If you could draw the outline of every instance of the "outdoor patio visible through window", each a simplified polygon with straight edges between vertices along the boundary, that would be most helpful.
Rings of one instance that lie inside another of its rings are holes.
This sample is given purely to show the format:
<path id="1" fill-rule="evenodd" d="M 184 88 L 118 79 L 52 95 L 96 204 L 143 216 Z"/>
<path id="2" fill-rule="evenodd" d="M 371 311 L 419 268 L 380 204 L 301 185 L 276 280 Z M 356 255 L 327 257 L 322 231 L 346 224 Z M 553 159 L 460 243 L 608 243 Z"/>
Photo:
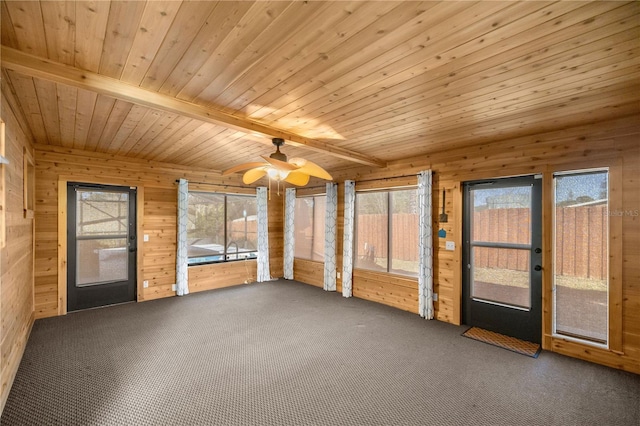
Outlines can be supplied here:
<path id="1" fill-rule="evenodd" d="M 207 263 L 248 258 L 255 258 L 257 254 L 257 237 L 256 200 L 254 196 L 232 195 L 198 192 L 189 192 L 188 223 L 187 227 L 189 264 Z"/>

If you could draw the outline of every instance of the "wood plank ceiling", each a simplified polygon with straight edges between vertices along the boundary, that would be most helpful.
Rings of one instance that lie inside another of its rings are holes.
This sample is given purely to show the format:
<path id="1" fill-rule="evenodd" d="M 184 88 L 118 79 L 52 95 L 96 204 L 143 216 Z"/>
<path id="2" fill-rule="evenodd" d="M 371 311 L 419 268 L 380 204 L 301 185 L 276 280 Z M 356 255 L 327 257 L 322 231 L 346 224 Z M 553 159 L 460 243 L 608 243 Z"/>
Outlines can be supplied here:
<path id="1" fill-rule="evenodd" d="M 1 13 L 3 85 L 14 91 L 37 143 L 222 170 L 273 152 L 269 136 L 282 136 L 296 143 L 283 149 L 288 155 L 303 156 L 332 171 L 359 163 L 378 163 L 623 116 L 640 114 L 640 2 L 513 2 L 509 1 L 443 2 L 355 1 L 351 2 L 145 1 L 3 1 Z"/>

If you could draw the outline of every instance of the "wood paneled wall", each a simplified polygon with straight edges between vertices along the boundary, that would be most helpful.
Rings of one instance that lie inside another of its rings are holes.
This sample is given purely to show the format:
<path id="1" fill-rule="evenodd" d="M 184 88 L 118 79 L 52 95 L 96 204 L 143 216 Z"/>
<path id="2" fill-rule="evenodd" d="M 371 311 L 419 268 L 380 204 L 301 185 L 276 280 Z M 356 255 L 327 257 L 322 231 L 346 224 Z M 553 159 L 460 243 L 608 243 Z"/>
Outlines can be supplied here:
<path id="1" fill-rule="evenodd" d="M 5 215 L 6 237 L 0 249 L 0 386 L 0 414 L 4 406 L 24 351 L 34 319 L 34 218 L 25 218 L 23 199 L 23 158 L 25 149 L 32 154 L 32 137 L 19 112 L 15 107 L 15 99 L 10 90 L 5 86 L 3 78 L 2 87 L 1 117 L 5 124 L 5 157 L 9 160 L 9 164 L 0 165 L 0 172 L 4 174 L 4 178 L 0 178 L 1 208 Z"/>
<path id="2" fill-rule="evenodd" d="M 254 188 L 242 188 L 238 176 L 221 178 L 217 172 L 124 158 L 106 154 L 40 145 L 36 145 L 36 170 L 38 183 L 36 193 L 36 294 L 35 303 L 36 319 L 65 313 L 63 287 L 58 284 L 59 266 L 58 235 L 58 188 L 67 181 L 74 181 L 132 186 L 138 187 L 139 232 L 138 301 L 151 300 L 175 295 L 171 285 L 175 283 L 177 195 L 176 179 L 185 178 L 190 181 L 190 188 L 231 193 L 255 193 Z M 189 285 L 192 292 L 212 289 L 256 281 L 256 260 L 241 261 L 189 267 Z M 274 190 L 269 206 L 272 253 L 272 276 L 282 276 L 282 201 Z M 144 242 L 143 235 L 148 235 L 148 241 Z M 143 281 L 148 281 L 148 287 L 144 288 Z"/>
<path id="3" fill-rule="evenodd" d="M 629 117 L 473 147 L 462 148 L 390 163 L 385 169 L 362 167 L 334 171 L 333 176 L 340 183 L 339 194 L 343 192 L 342 181 L 354 178 L 357 190 L 401 186 L 416 182 L 415 173 L 427 169 L 433 170 L 433 230 L 444 228 L 447 233 L 446 239 L 434 238 L 434 290 L 440 298 L 434 303 L 436 319 L 460 325 L 461 317 L 462 182 L 471 180 L 543 173 L 546 180 L 550 180 L 554 171 L 610 166 L 613 174 L 619 173 L 622 177 L 621 182 L 612 179 L 612 195 L 622 193 L 619 207 L 632 213 L 617 217 L 611 217 L 611 227 L 620 231 L 611 238 L 622 239 L 619 252 L 612 252 L 611 261 L 621 258 L 622 279 L 613 275 L 611 282 L 612 294 L 621 292 L 622 316 L 617 326 L 621 345 L 620 350 L 605 350 L 572 342 L 552 336 L 551 323 L 551 257 L 549 215 L 552 210 L 548 200 L 543 207 L 547 219 L 544 232 L 547 237 L 544 249 L 547 255 L 543 265 L 547 273 L 543 289 L 543 340 L 545 349 L 631 371 L 640 372 L 640 236 L 640 217 L 632 214 L 640 209 L 640 122 L 637 116 Z M 353 285 L 354 296 L 386 304 L 417 313 L 417 281 L 398 276 L 355 270 Z M 314 285 L 320 284 L 313 274 L 322 270 L 320 266 L 296 259 L 294 274 L 296 278 Z M 442 208 L 442 189 L 447 191 L 445 211 L 449 216 L 448 224 L 437 223 Z M 456 249 L 452 251 L 445 250 L 446 240 L 455 241 Z M 339 199 L 338 218 L 343 217 L 344 203 Z M 342 242 L 342 226 L 339 218 L 338 241 Z M 338 251 L 338 271 L 341 271 L 341 247 Z"/>

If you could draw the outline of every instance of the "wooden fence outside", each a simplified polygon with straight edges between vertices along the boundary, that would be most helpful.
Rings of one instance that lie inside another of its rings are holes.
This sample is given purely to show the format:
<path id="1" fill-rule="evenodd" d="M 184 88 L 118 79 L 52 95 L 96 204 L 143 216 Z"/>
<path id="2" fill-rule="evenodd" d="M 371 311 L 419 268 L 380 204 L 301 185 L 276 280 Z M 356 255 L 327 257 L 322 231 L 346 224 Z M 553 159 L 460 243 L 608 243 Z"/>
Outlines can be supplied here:
<path id="1" fill-rule="evenodd" d="M 594 279 L 607 279 L 607 213 L 605 204 L 595 206 L 563 207 L 556 208 L 556 274 Z M 530 225 L 529 208 L 508 208 L 480 210 L 474 213 L 474 241 L 504 242 L 520 244 L 527 244 L 529 240 Z M 377 258 L 386 258 L 388 249 L 386 230 L 387 226 L 387 215 L 360 215 L 357 219 L 356 232 L 357 256 L 362 257 L 373 254 Z M 410 261 L 417 261 L 418 217 L 412 214 L 397 214 L 392 217 L 391 234 L 401 238 L 392 238 L 392 251 L 394 259 Z M 529 271 L 529 252 L 525 250 L 484 248 L 479 246 L 474 253 L 475 267 L 506 269 L 521 271 Z"/>

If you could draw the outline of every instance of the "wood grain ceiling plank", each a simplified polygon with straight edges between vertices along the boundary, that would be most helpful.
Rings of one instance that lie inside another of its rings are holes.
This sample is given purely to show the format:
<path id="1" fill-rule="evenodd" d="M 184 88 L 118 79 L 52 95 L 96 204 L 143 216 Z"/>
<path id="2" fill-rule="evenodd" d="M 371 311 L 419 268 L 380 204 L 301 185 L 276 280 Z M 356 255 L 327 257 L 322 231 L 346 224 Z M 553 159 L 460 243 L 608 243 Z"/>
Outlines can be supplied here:
<path id="1" fill-rule="evenodd" d="M 372 98 L 378 99 L 392 96 L 401 89 L 409 90 L 433 78 L 434 74 L 444 74 L 440 69 L 450 65 L 452 69 L 446 74 L 455 74 L 462 66 L 465 56 L 477 52 L 480 46 L 484 46 L 485 53 L 476 57 L 486 59 L 487 52 L 495 53 L 495 43 L 503 41 L 514 26 L 520 31 L 526 31 L 547 20 L 553 15 L 569 10 L 569 5 L 552 9 L 537 3 L 526 3 L 527 10 L 522 10 L 521 4 L 510 4 L 508 8 L 476 14 L 471 7 L 463 13 L 453 17 L 453 21 L 471 22 L 460 31 L 457 24 L 445 20 L 432 29 L 437 36 L 420 45 L 426 46 L 394 62 L 383 63 L 382 67 L 365 76 L 361 76 L 356 80 L 345 82 L 346 75 L 326 86 L 332 89 L 330 99 L 325 98 L 304 106 L 304 115 L 292 109 L 287 115 L 300 115 L 316 121 L 339 108 Z M 520 40 L 520 37 L 510 37 L 509 40 Z M 362 107 L 354 105 L 353 110 L 358 110 Z M 341 110 L 332 116 L 344 114 Z M 408 95 L 397 95 L 404 98 Z M 484 8 L 484 2 L 479 8 Z M 519 19 L 523 14 L 525 18 Z"/>
<path id="2" fill-rule="evenodd" d="M 42 58 L 38 58 L 7 47 L 2 46 L 3 66 L 39 78 L 47 78 L 53 81 L 74 86 L 79 88 L 93 90 L 99 93 L 111 96 L 138 104 L 169 111 L 173 111 L 181 115 L 221 125 L 235 129 L 240 129 L 245 133 L 253 133 L 270 137 L 279 137 L 287 140 L 290 145 L 297 146 L 303 146 L 308 149 L 355 162 L 382 167 L 384 162 L 375 158 L 330 144 L 305 137 L 243 118 L 236 117 L 217 110 L 186 102 L 121 82 L 111 78 L 80 70 Z M 260 138 L 261 143 L 271 143 L 266 140 Z"/>
<path id="3" fill-rule="evenodd" d="M 625 17 L 620 21 L 620 14 L 617 12 L 598 17 L 601 27 L 582 33 L 575 37 L 568 37 L 562 32 L 552 32 L 538 39 L 531 39 L 526 36 L 509 38 L 508 40 L 522 40 L 526 45 L 509 45 L 509 50 L 503 50 L 496 56 L 494 49 L 488 46 L 471 55 L 459 59 L 435 70 L 429 74 L 430 80 L 416 86 L 404 89 L 408 84 L 402 83 L 389 87 L 368 89 L 367 97 L 357 102 L 348 103 L 330 113 L 322 115 L 320 119 L 337 123 L 346 123 L 354 117 L 366 119 L 365 115 L 383 106 L 386 110 L 398 108 L 398 102 L 403 105 L 422 99 L 428 99 L 439 93 L 448 93 L 456 90 L 460 93 L 465 93 L 462 87 L 466 84 L 468 88 L 475 88 L 481 85 L 500 84 L 514 85 L 516 80 L 514 74 L 506 74 L 505 70 L 517 69 L 529 71 L 520 67 L 530 64 L 538 68 L 537 62 L 561 53 L 571 51 L 581 46 L 610 35 L 622 33 L 633 28 L 634 21 Z M 569 31 L 585 31 L 583 20 L 565 18 L 562 23 L 575 23 L 565 30 Z M 336 105 L 340 105 L 341 101 L 337 100 Z M 436 104 L 431 98 L 429 102 Z M 454 64 L 459 64 L 457 70 Z M 502 42 L 502 47 L 507 48 Z M 552 22 L 558 22 L 556 18 Z"/>
<path id="4" fill-rule="evenodd" d="M 43 119 L 41 113 L 33 78 L 19 74 L 10 70 L 6 70 L 10 80 L 11 84 L 19 98 L 21 107 L 30 126 L 34 136 L 37 142 L 42 143 L 49 144 L 50 142 L 46 133 Z"/>
<path id="5" fill-rule="evenodd" d="M 7 1 L 2 1 L 0 4 L 0 28 L 1 40 L 2 44 L 14 48 L 19 48 L 18 38 L 15 31 L 10 15 L 7 5 Z"/>
<path id="6" fill-rule="evenodd" d="M 469 4 L 456 2 L 445 2 L 431 8 L 425 16 L 420 15 L 394 30 L 378 41 L 366 47 L 357 55 L 352 55 L 311 79 L 302 86 L 294 89 L 292 93 L 306 93 L 282 108 L 276 110 L 261 118 L 267 122 L 290 122 L 296 117 L 306 117 L 306 109 L 315 109 L 311 104 L 317 101 L 326 102 L 337 98 L 336 90 L 342 89 L 343 95 L 358 95 L 358 91 L 371 83 L 367 77 L 373 75 L 373 81 L 387 79 L 389 74 L 400 73 L 403 80 L 414 78 L 425 71 L 423 68 L 419 73 L 402 73 L 403 70 L 423 61 L 425 57 L 435 58 L 444 46 L 458 45 L 470 38 L 477 38 L 476 26 L 487 32 L 499 21 L 505 20 L 510 16 L 518 16 L 510 11 L 512 4 L 499 2 Z M 532 9 L 541 8 L 542 4 L 530 3 Z M 472 25 L 464 25 L 476 19 Z M 291 113 L 291 119 L 284 118 Z"/>
<path id="7" fill-rule="evenodd" d="M 75 125 L 73 145 L 73 148 L 78 149 L 85 149 L 93 115 L 98 96 L 98 94 L 89 90 L 78 89 L 77 96 L 76 118 Z"/>
<path id="8" fill-rule="evenodd" d="M 60 133 L 56 83 L 48 80 L 35 78 L 34 81 L 38 102 L 46 133 L 51 144 L 61 145 L 61 137 Z"/>
<path id="9" fill-rule="evenodd" d="M 91 118 L 91 122 L 84 149 L 91 151 L 97 151 L 98 146 L 109 117 L 116 101 L 115 98 L 99 94 L 96 100 L 93 114 Z"/>
<path id="10" fill-rule="evenodd" d="M 119 100 L 116 100 L 106 122 L 95 151 L 100 152 L 107 152 L 108 148 L 131 111 L 133 105 L 132 103 Z"/>
<path id="11" fill-rule="evenodd" d="M 5 69 L 0 69 L 0 86 L 3 93 L 10 93 L 13 95 L 3 97 L 7 107 L 11 109 L 15 115 L 18 121 L 20 126 L 28 139 L 34 141 L 36 140 L 33 133 L 31 130 L 31 125 L 22 105 L 17 101 L 18 97 L 17 92 L 7 72 Z"/>
<path id="12" fill-rule="evenodd" d="M 101 58 L 103 53 L 110 7 L 111 3 L 103 1 L 98 0 L 94 1 L 81 1 L 75 2 L 76 10 L 76 14 L 75 66 L 82 69 L 94 72 L 98 72 L 100 67 Z"/>
<path id="13" fill-rule="evenodd" d="M 199 120 L 195 120 L 190 118 L 183 117 L 177 119 L 160 134 L 138 154 L 140 158 L 153 159 L 159 154 L 164 153 L 164 151 L 175 144 L 187 135 L 190 134 L 202 124 Z"/>
<path id="14" fill-rule="evenodd" d="M 171 156 L 167 157 L 168 161 L 174 161 L 179 164 L 187 164 L 182 162 L 182 160 L 190 155 L 194 154 L 211 145 L 214 140 L 220 139 L 229 134 L 235 133 L 234 130 L 225 128 L 221 126 L 217 126 L 213 125 L 211 129 L 192 140 L 188 146 L 183 147 L 179 150 L 174 151 Z"/>
<path id="15" fill-rule="evenodd" d="M 172 140 L 170 145 L 161 150 L 157 149 L 153 154 L 151 159 L 155 161 L 160 161 L 164 162 L 173 160 L 174 154 L 181 152 L 189 147 L 194 146 L 206 139 L 210 138 L 216 126 L 210 123 L 204 123 L 197 120 L 192 120 L 198 127 L 194 128 L 190 133 L 182 135 L 178 139 Z"/>
<path id="16" fill-rule="evenodd" d="M 198 164 L 202 167 L 211 167 L 214 163 L 218 169 L 223 170 L 248 161 L 261 161 L 260 154 L 268 154 L 268 150 L 265 150 L 266 147 L 258 145 L 257 149 L 253 142 L 245 140 L 242 135 L 233 135 L 233 137 L 228 137 L 224 140 L 217 141 L 213 139 L 208 142 L 208 151 L 206 154 L 196 158 L 189 164 L 193 166 Z"/>
<path id="17" fill-rule="evenodd" d="M 624 49 L 638 44 L 633 40 L 617 45 L 623 52 L 598 60 L 602 56 L 598 52 L 575 59 L 575 66 L 569 62 L 559 61 L 558 64 L 570 64 L 567 68 L 558 70 L 552 74 L 540 76 L 528 82 L 524 81 L 513 86 L 489 87 L 470 92 L 463 91 L 449 97 L 445 94 L 440 97 L 431 98 L 419 103 L 408 103 L 402 106 L 388 107 L 391 112 L 382 114 L 376 112 L 358 123 L 348 123 L 354 137 L 367 135 L 369 130 L 376 134 L 375 125 L 394 127 L 394 121 L 401 119 L 415 122 L 430 123 L 429 126 L 444 127 L 449 124 L 457 126 L 459 121 L 469 118 L 477 119 L 495 114 L 490 110 L 499 110 L 503 113 L 527 106 L 529 102 L 542 104 L 564 97 L 570 98 L 579 97 L 581 93 L 593 88 L 603 88 L 614 83 L 613 78 L 618 82 L 634 81 L 635 67 L 639 61 L 634 55 L 639 52 L 635 49 L 631 51 Z M 626 71 L 615 70 L 623 66 Z"/>
<path id="18" fill-rule="evenodd" d="M 100 60 L 99 73 L 106 76 L 119 79 L 122 74 L 124 67 L 136 34 L 140 24 L 140 20 L 145 8 L 146 2 L 130 1 L 118 1 L 110 3 L 109 16 L 106 29 L 102 55 Z"/>
<path id="19" fill-rule="evenodd" d="M 237 25 L 244 15 L 253 5 L 253 1 L 234 2 L 230 1 L 222 1 L 217 3 L 215 8 L 211 12 L 190 45 L 186 47 L 186 50 L 158 90 L 161 93 L 171 96 L 176 96 L 184 86 L 198 71 L 229 33 Z"/>
<path id="20" fill-rule="evenodd" d="M 361 137 L 371 133 L 377 133 L 376 127 L 384 126 L 394 127 L 393 123 L 399 120 L 412 121 L 416 124 L 430 122 L 432 126 L 442 127 L 449 123 L 454 124 L 466 118 L 486 118 L 491 115 L 500 114 L 529 106 L 527 101 L 541 105 L 565 97 L 566 92 L 571 91 L 567 96 L 573 98 L 588 90 L 590 82 L 584 79 L 583 73 L 594 72 L 592 84 L 597 84 L 602 76 L 613 77 L 607 73 L 618 67 L 632 67 L 640 63 L 640 59 L 636 58 L 639 49 L 628 49 L 638 44 L 634 39 L 617 44 L 608 52 L 613 54 L 601 60 L 601 49 L 597 49 L 591 54 L 558 60 L 555 73 L 538 76 L 525 70 L 526 78 L 533 78 L 529 85 L 525 82 L 499 90 L 491 91 L 492 87 L 470 92 L 462 92 L 449 96 L 445 94 L 440 98 L 431 98 L 420 104 L 414 103 L 395 108 L 390 108 L 390 112 L 381 114 L 377 113 L 369 119 L 357 123 L 348 123 L 350 130 L 344 134 L 349 136 L 349 132 Z M 620 82 L 634 81 L 635 68 L 630 68 L 628 73 L 623 73 L 618 78 Z M 518 90 L 529 88 L 529 94 L 518 99 Z M 607 89 L 608 79 L 594 87 Z M 616 54 L 618 47 L 621 53 Z"/>
<path id="21" fill-rule="evenodd" d="M 51 1 L 41 1 L 41 7 L 48 54 L 50 59 L 69 65 L 75 65 L 75 41 L 76 19 L 75 15 L 76 7 L 73 2 Z"/>
<path id="22" fill-rule="evenodd" d="M 105 149 L 105 152 L 112 153 L 117 153 L 122 149 L 123 145 L 129 138 L 149 110 L 148 108 L 133 104 L 129 112 L 129 113 L 116 133 Z"/>
<path id="23" fill-rule="evenodd" d="M 116 154 L 124 156 L 128 156 L 129 153 L 138 142 L 155 124 L 159 120 L 163 114 L 161 111 L 137 105 L 140 107 L 147 109 L 144 115 L 136 125 L 134 129 L 126 139 L 122 143 Z"/>
<path id="24" fill-rule="evenodd" d="M 219 155 L 218 151 L 221 146 L 234 143 L 245 136 L 245 132 L 239 132 L 232 129 L 226 129 L 214 137 L 210 138 L 200 145 L 197 150 L 193 149 L 187 151 L 176 157 L 176 160 L 181 164 L 191 165 L 201 157 L 203 158 L 208 157 L 210 153 L 214 152 L 214 155 Z"/>
<path id="25" fill-rule="evenodd" d="M 197 48 L 194 44 L 194 40 L 200 31 L 211 27 L 205 27 L 206 20 L 218 6 L 219 2 L 183 2 L 175 18 L 149 68 L 140 86 L 153 91 L 159 90 L 190 47 Z M 183 75 L 180 79 L 185 79 L 189 76 Z"/>
<path id="26" fill-rule="evenodd" d="M 23 51 L 34 55 L 47 58 L 48 56 L 44 27 L 40 2 L 23 2 L 11 1 L 6 3 L 7 8 L 14 31 L 17 37 L 18 44 L 18 48 Z"/>
<path id="27" fill-rule="evenodd" d="M 162 112 L 159 118 L 152 127 L 149 128 L 132 146 L 127 155 L 138 158 L 141 151 L 152 141 L 156 138 L 158 134 L 162 133 L 168 125 L 169 126 L 180 114 L 167 112 Z"/>
<path id="28" fill-rule="evenodd" d="M 229 51 L 228 55 L 218 49 L 217 53 L 223 57 L 228 56 L 230 60 L 223 73 L 211 76 L 207 85 L 198 95 L 198 101 L 211 105 L 220 105 L 215 99 L 226 90 L 237 80 L 259 66 L 261 59 L 275 55 L 282 55 L 282 46 L 288 43 L 299 43 L 291 37 L 300 31 L 308 31 L 309 26 L 318 18 L 317 14 L 331 5 L 323 2 L 293 2 L 264 27 L 260 33 L 240 52 Z"/>
<path id="29" fill-rule="evenodd" d="M 256 93 L 261 93 L 269 88 L 274 86 L 280 81 L 285 80 L 298 69 L 316 59 L 319 53 L 333 48 L 343 39 L 358 31 L 367 24 L 360 16 L 365 13 L 359 10 L 358 17 L 354 16 L 357 9 L 370 9 L 372 14 L 391 8 L 391 4 L 387 2 L 374 4 L 368 2 L 353 1 L 336 3 L 326 2 L 323 8 L 305 19 L 312 21 L 313 25 L 308 25 L 297 32 L 290 32 L 287 42 L 280 46 L 276 54 L 263 56 L 250 72 L 238 77 L 230 88 L 223 91 L 211 102 L 239 111 L 243 111 Z"/>
<path id="30" fill-rule="evenodd" d="M 595 122 L 639 113 L 637 100 L 633 100 L 633 95 L 629 95 L 628 91 L 638 86 L 628 87 L 626 86 L 612 94 L 605 100 L 604 107 L 601 94 L 585 98 L 580 106 L 568 109 L 565 103 L 561 102 L 541 108 L 535 109 L 472 124 L 461 125 L 457 127 L 439 128 L 432 132 L 425 127 L 420 135 L 408 130 L 406 136 L 401 132 L 394 134 L 388 134 L 386 140 L 423 140 L 423 145 L 430 144 L 422 153 L 435 149 L 441 150 L 462 142 L 467 144 L 498 140 L 542 132 L 551 131 L 563 126 L 581 125 L 587 122 Z M 367 144 L 377 147 L 377 143 L 383 142 L 384 138 L 376 137 L 377 142 L 370 139 L 366 140 Z M 437 145 L 431 141 L 437 141 Z M 422 152 L 417 150 L 416 154 Z"/>
<path id="31" fill-rule="evenodd" d="M 314 85 L 324 85 L 323 81 L 318 80 L 317 76 L 326 71 L 332 69 L 334 65 L 353 57 L 362 58 L 361 51 L 371 45 L 379 46 L 379 41 L 394 30 L 417 16 L 425 13 L 434 4 L 412 3 L 397 3 L 394 8 L 382 16 L 372 16 L 364 19 L 370 24 L 341 43 L 331 50 L 320 55 L 312 62 L 275 86 L 268 91 L 260 94 L 251 102 L 255 105 L 260 105 L 264 107 L 252 111 L 249 117 L 255 119 L 260 119 L 285 106 L 290 103 L 292 99 L 296 99 L 311 90 L 307 85 L 308 81 L 313 81 Z M 299 94 L 295 89 L 303 87 L 307 90 Z"/>
<path id="32" fill-rule="evenodd" d="M 273 1 L 256 2 L 212 53 L 198 71 L 180 91 L 176 96 L 180 99 L 192 102 L 197 99 L 204 103 L 208 99 L 198 99 L 199 95 L 208 87 L 212 79 L 223 72 L 241 52 L 245 50 L 250 43 L 262 33 L 263 29 L 276 20 L 278 16 L 291 6 L 291 2 Z"/>
<path id="33" fill-rule="evenodd" d="M 73 147 L 75 132 L 77 110 L 76 112 L 78 90 L 77 88 L 60 84 L 56 85 L 58 107 L 60 140 L 61 146 L 66 147 Z"/>
<path id="34" fill-rule="evenodd" d="M 157 1 L 147 2 L 143 14 L 120 79 L 131 84 L 140 85 L 159 49 L 181 5 L 181 1 L 169 0 L 171 1 Z"/>
<path id="35" fill-rule="evenodd" d="M 472 89 L 480 87 L 479 91 L 497 91 L 505 88 L 514 88 L 529 81 L 540 79 L 553 79 L 553 75 L 563 71 L 561 66 L 568 70 L 574 67 L 581 66 L 581 70 L 588 70 L 590 62 L 600 60 L 604 49 L 608 50 L 607 55 L 615 54 L 618 50 L 624 51 L 625 47 L 631 47 L 636 44 L 632 32 L 624 31 L 606 38 L 593 37 L 596 41 L 571 49 L 571 41 L 566 44 L 566 51 L 538 57 L 525 53 L 525 57 L 506 63 L 490 77 L 491 72 L 476 73 L 460 79 L 451 84 L 444 83 L 445 78 L 438 84 L 424 90 L 430 96 L 418 95 L 412 98 L 405 98 L 393 103 L 384 103 L 385 111 L 402 112 L 404 108 L 415 113 L 424 113 L 428 110 L 420 110 L 418 102 L 428 105 L 433 109 L 438 109 L 439 113 L 446 110 L 447 106 L 453 104 L 452 109 L 467 106 L 470 99 L 483 93 Z M 355 118 L 344 119 L 336 118 L 334 122 L 348 127 L 355 132 L 361 130 L 355 123 L 375 119 L 376 123 L 380 123 L 381 110 L 376 103 L 360 110 L 360 114 Z M 601 64 L 606 67 L 606 62 Z"/>

